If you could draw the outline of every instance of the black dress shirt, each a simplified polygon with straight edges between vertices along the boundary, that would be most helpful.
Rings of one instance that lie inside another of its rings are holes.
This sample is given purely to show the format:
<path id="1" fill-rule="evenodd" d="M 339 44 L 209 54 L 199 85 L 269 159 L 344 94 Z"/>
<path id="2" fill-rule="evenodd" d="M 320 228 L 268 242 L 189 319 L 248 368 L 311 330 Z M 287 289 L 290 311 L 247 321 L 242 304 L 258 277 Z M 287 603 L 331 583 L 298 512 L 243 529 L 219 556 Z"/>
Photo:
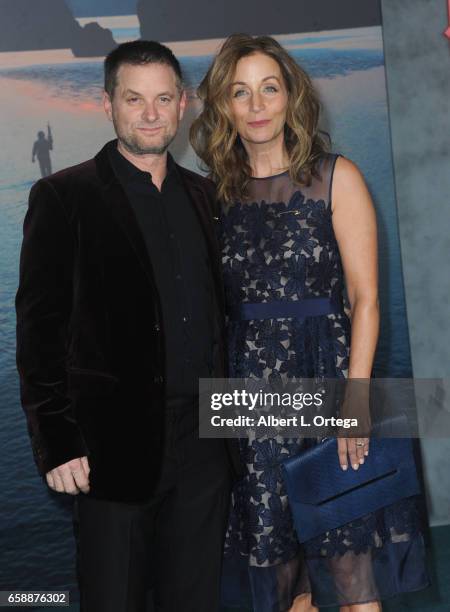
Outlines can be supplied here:
<path id="1" fill-rule="evenodd" d="M 145 241 L 152 267 L 161 305 L 166 357 L 165 361 L 166 395 L 170 397 L 194 397 L 198 392 L 198 378 L 210 376 L 212 369 L 213 320 L 213 285 L 206 243 L 198 217 L 185 189 L 177 167 L 170 154 L 168 155 L 167 174 L 159 191 L 152 181 L 151 173 L 140 170 L 126 159 L 117 149 L 117 140 L 109 145 L 108 154 L 114 171 L 134 211 Z"/>

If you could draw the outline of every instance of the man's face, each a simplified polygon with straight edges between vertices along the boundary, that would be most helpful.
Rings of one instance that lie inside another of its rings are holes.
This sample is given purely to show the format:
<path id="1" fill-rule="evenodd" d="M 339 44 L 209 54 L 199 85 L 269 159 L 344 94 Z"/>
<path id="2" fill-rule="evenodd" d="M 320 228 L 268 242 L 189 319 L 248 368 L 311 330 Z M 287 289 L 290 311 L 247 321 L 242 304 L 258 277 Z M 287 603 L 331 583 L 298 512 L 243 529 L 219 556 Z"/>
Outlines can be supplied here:
<path id="1" fill-rule="evenodd" d="M 156 154 L 161 155 L 165 151 L 176 135 L 179 123 L 184 113 L 186 102 L 185 92 L 180 92 L 177 86 L 177 80 L 174 70 L 168 65 L 156 63 L 142 65 L 122 64 L 117 73 L 116 85 L 112 99 L 106 92 L 104 96 L 104 106 L 106 114 L 113 123 L 119 141 L 126 150 L 136 155 Z"/>

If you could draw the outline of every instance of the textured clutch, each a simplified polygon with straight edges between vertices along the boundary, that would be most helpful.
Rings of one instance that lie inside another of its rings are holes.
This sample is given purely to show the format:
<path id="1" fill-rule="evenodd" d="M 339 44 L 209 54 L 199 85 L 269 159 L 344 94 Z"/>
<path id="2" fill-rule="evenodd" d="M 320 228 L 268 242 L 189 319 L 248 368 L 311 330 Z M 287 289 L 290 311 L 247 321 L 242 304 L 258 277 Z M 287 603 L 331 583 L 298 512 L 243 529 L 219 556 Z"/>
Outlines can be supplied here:
<path id="1" fill-rule="evenodd" d="M 369 455 L 356 471 L 349 466 L 348 471 L 343 471 L 339 464 L 337 453 L 337 439 L 330 438 L 314 447 L 286 460 L 282 465 L 282 472 L 285 483 L 299 541 L 304 542 L 329 530 L 334 529 L 404 498 L 420 493 L 411 439 L 407 438 L 373 438 L 370 441 Z"/>

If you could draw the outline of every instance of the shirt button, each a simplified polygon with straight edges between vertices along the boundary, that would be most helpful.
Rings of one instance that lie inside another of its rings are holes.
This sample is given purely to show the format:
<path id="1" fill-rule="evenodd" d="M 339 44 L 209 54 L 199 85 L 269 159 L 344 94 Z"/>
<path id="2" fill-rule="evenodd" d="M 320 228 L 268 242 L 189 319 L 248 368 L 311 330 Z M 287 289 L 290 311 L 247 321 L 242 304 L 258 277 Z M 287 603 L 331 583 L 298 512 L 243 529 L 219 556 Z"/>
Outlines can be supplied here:
<path id="1" fill-rule="evenodd" d="M 157 322 L 156 324 L 155 322 L 154 327 L 155 332 L 159 332 L 160 330 L 160 326 Z"/>
<path id="2" fill-rule="evenodd" d="M 186 322 L 188 321 L 188 317 L 187 316 L 183 316 L 182 318 L 183 322 L 187 323 Z"/>
<path id="3" fill-rule="evenodd" d="M 171 232 L 170 234 L 169 232 L 169 237 L 170 239 L 174 239 L 174 237 L 175 237 L 173 232 Z"/>
<path id="4" fill-rule="evenodd" d="M 181 274 L 176 274 L 175 278 L 178 280 L 181 280 L 182 277 Z"/>

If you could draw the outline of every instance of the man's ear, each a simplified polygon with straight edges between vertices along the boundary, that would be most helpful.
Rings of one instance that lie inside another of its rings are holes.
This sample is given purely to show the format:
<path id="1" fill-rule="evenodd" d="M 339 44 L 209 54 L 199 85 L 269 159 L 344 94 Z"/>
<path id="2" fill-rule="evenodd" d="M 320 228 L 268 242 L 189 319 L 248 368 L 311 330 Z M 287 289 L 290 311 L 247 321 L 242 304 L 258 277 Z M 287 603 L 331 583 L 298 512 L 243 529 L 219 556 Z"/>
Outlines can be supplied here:
<path id="1" fill-rule="evenodd" d="M 112 102 L 109 94 L 105 91 L 103 93 L 103 106 L 106 114 L 109 120 L 112 121 L 113 117 L 112 116 Z"/>
<path id="2" fill-rule="evenodd" d="M 186 109 L 188 101 L 187 98 L 186 90 L 183 89 L 181 93 L 179 105 L 179 120 L 181 120 L 182 119 Z"/>

